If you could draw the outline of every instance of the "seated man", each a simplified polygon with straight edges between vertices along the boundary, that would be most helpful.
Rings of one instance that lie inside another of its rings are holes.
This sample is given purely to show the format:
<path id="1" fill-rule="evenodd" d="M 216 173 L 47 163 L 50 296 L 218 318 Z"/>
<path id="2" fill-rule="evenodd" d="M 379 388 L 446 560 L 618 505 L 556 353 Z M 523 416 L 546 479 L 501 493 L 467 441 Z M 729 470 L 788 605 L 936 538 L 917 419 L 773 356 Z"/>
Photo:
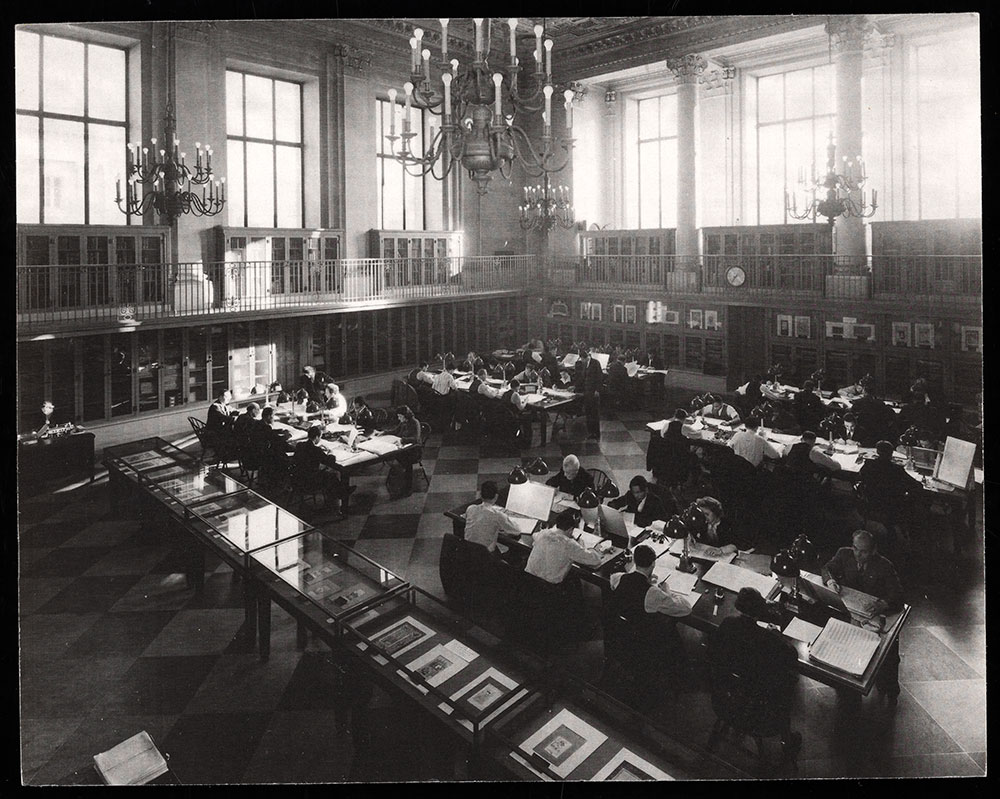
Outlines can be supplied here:
<path id="1" fill-rule="evenodd" d="M 560 492 L 577 497 L 582 493 L 585 488 L 593 488 L 594 484 L 592 476 L 580 467 L 580 462 L 577 456 L 570 454 L 564 457 L 560 471 L 546 481 L 546 485 L 553 486 Z"/>
<path id="2" fill-rule="evenodd" d="M 709 403 L 697 411 L 696 415 L 725 421 L 732 426 L 738 425 L 740 420 L 739 414 L 732 406 L 728 404 L 718 395 L 708 395 Z"/>
<path id="3" fill-rule="evenodd" d="M 352 399 L 348 413 L 340 420 L 346 424 L 354 424 L 366 430 L 374 429 L 374 414 L 368 406 L 363 396 L 357 396 Z"/>
<path id="4" fill-rule="evenodd" d="M 346 398 L 341 392 L 338 385 L 331 382 L 326 385 L 321 406 L 323 419 L 336 423 L 340 423 L 341 419 L 347 414 L 348 410 Z"/>
<path id="5" fill-rule="evenodd" d="M 519 394 L 520 382 L 515 378 L 510 381 L 509 388 L 507 392 L 503 395 L 503 399 L 513 405 L 518 412 L 523 411 L 525 407 L 525 401 L 523 395 Z"/>
<path id="6" fill-rule="evenodd" d="M 814 475 L 825 475 L 841 470 L 841 464 L 823 452 L 816 444 L 817 434 L 810 430 L 806 430 L 801 437 L 801 441 L 793 445 L 785 456 L 784 463 L 791 470 L 799 474 Z"/>
<path id="7" fill-rule="evenodd" d="M 429 384 L 433 378 L 433 374 L 428 371 L 429 365 L 425 360 L 420 366 L 416 367 L 409 372 L 407 376 L 407 381 L 411 386 L 416 387 L 425 384 Z"/>
<path id="8" fill-rule="evenodd" d="M 260 465 L 262 482 L 274 484 L 279 483 L 286 474 L 288 462 L 287 453 L 292 450 L 287 441 L 289 434 L 286 430 L 280 432 L 272 428 L 274 408 L 269 406 L 262 409 L 261 418 L 250 427 L 250 445 L 255 461 Z"/>
<path id="9" fill-rule="evenodd" d="M 888 559 L 877 553 L 875 540 L 871 533 L 865 530 L 858 530 L 853 535 L 851 547 L 841 547 L 822 569 L 823 582 L 839 594 L 844 586 L 857 590 L 877 598 L 873 612 L 879 615 L 899 612 L 903 607 L 902 589 L 894 566 Z M 900 692 L 898 680 L 899 652 L 897 639 L 888 654 L 876 678 L 876 687 L 888 699 L 890 706 L 895 706 Z"/>
<path id="10" fill-rule="evenodd" d="M 478 395 L 493 399 L 500 397 L 502 392 L 498 389 L 494 388 L 487 383 L 488 378 L 486 368 L 480 368 L 477 372 L 470 386 L 469 393 L 473 395 Z"/>
<path id="11" fill-rule="evenodd" d="M 497 546 L 498 534 L 503 532 L 515 535 L 520 535 L 518 528 L 510 519 L 505 510 L 497 505 L 498 488 L 494 481 L 488 480 L 482 484 L 480 491 L 481 503 L 469 505 L 466 511 L 465 541 L 482 545 L 495 554 L 499 554 Z"/>
<path id="12" fill-rule="evenodd" d="M 764 736 L 780 734 L 784 760 L 794 759 L 801 745 L 801 734 L 791 730 L 791 713 L 796 678 L 797 656 L 794 648 L 780 634 L 760 627 L 756 621 L 769 616 L 769 605 L 755 588 L 745 587 L 739 591 L 735 605 L 739 615 L 726 618 L 709 638 L 707 655 L 712 689 L 712 704 L 718 718 L 742 731 Z"/>
<path id="13" fill-rule="evenodd" d="M 246 407 L 243 413 L 235 418 L 233 422 L 233 432 L 236 438 L 238 446 L 243 449 L 249 448 L 250 442 L 250 433 L 253 425 L 261 416 L 261 409 L 257 402 L 250 402 Z"/>
<path id="14" fill-rule="evenodd" d="M 233 419 L 239 412 L 230 408 L 229 404 L 232 399 L 232 393 L 228 388 L 223 390 L 214 402 L 209 406 L 206 422 L 206 429 L 210 431 L 230 430 Z"/>
<path id="15" fill-rule="evenodd" d="M 735 433 L 727 444 L 734 452 L 755 467 L 759 467 L 765 456 L 771 459 L 780 459 L 781 453 L 777 447 L 759 434 L 760 420 L 755 416 L 750 416 L 745 423 L 746 429 Z"/>
<path id="16" fill-rule="evenodd" d="M 869 504 L 870 515 L 878 521 L 890 526 L 900 524 L 905 517 L 909 499 L 922 496 L 922 483 L 907 473 L 902 465 L 894 463 L 892 459 L 894 448 L 890 441 L 879 441 L 876 446 L 877 457 L 864 463 L 858 473 L 856 481 L 862 485 Z"/>
<path id="17" fill-rule="evenodd" d="M 518 381 L 521 384 L 537 384 L 539 380 L 538 374 L 533 363 L 530 361 L 526 362 L 522 371 L 515 375 L 514 379 Z"/>
<path id="18" fill-rule="evenodd" d="M 896 414 L 882 400 L 877 397 L 870 386 L 864 386 L 862 395 L 852 403 L 851 410 L 857 421 L 855 429 L 855 439 L 861 446 L 868 447 L 875 445 L 879 440 L 888 438 L 896 422 Z"/>
<path id="19" fill-rule="evenodd" d="M 864 391 L 860 377 L 855 383 L 837 390 L 838 397 L 848 400 L 853 400 L 859 398 L 864 392 Z"/>
<path id="20" fill-rule="evenodd" d="M 445 368 L 439 373 L 433 375 L 430 382 L 432 390 L 439 396 L 447 396 L 453 391 L 457 389 L 456 383 L 451 368 Z"/>
<path id="21" fill-rule="evenodd" d="M 322 426 L 317 424 L 309 428 L 306 440 L 297 444 L 293 456 L 292 479 L 296 487 L 309 491 L 321 490 L 327 501 L 336 501 L 335 509 L 339 512 L 339 502 L 350 492 L 342 485 L 339 475 L 335 470 L 336 462 L 335 456 L 321 445 Z"/>
<path id="22" fill-rule="evenodd" d="M 820 398 L 816 393 L 816 383 L 811 380 L 806 380 L 803 384 L 802 390 L 795 395 L 793 405 L 797 422 L 802 429 L 816 429 L 821 419 L 827 414 Z"/>
<path id="23" fill-rule="evenodd" d="M 625 512 L 634 514 L 634 524 L 640 527 L 646 528 L 654 521 L 661 520 L 665 521 L 678 511 L 674 505 L 670 508 L 665 507 L 663 500 L 649 491 L 649 485 L 645 477 L 637 474 L 630 482 L 628 491 L 619 497 L 608 502 L 608 506 Z"/>
<path id="24" fill-rule="evenodd" d="M 525 567 L 526 572 L 554 584 L 562 583 L 574 563 L 590 566 L 598 566 L 601 561 L 601 555 L 592 549 L 588 549 L 574 539 L 573 533 L 579 518 L 579 512 L 572 509 L 563 510 L 557 517 L 554 527 L 540 531 L 534 535 L 532 548 Z"/>
<path id="25" fill-rule="evenodd" d="M 322 372 L 318 372 L 312 365 L 305 365 L 299 379 L 297 388 L 299 392 L 303 392 L 308 400 L 318 403 L 322 401 L 324 390 L 327 384 L 331 382 L 330 378 Z"/>

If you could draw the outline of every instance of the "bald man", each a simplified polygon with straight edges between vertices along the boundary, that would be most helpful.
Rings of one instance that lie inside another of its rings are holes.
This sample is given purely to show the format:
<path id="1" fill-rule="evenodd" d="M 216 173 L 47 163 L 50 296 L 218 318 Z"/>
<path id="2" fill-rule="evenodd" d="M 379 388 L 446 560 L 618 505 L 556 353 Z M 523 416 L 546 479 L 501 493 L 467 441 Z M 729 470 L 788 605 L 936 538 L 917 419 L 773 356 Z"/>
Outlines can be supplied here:
<path id="1" fill-rule="evenodd" d="M 561 470 L 547 481 L 546 485 L 553 486 L 559 491 L 576 497 L 580 495 L 586 487 L 593 488 L 594 484 L 591 475 L 581 468 L 579 458 L 572 454 L 568 454 L 563 460 Z"/>

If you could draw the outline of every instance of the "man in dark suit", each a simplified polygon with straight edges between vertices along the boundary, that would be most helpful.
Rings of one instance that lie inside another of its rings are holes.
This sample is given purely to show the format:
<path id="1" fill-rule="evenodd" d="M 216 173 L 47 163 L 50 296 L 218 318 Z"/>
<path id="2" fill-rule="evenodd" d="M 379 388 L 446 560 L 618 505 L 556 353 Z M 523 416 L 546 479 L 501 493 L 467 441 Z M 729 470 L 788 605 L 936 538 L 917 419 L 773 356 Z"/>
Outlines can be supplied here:
<path id="1" fill-rule="evenodd" d="M 303 367 L 303 373 L 299 376 L 298 389 L 305 392 L 308 396 L 308 399 L 317 403 L 322 401 L 324 390 L 327 384 L 333 382 L 332 379 L 323 373 L 318 371 L 311 365 L 307 365 Z"/>
<path id="2" fill-rule="evenodd" d="M 604 378 L 604 374 L 598 361 L 592 357 L 588 350 L 585 355 L 580 359 L 584 361 L 584 377 L 583 384 L 584 404 L 587 422 L 589 440 L 600 440 L 600 401 Z"/>
<path id="3" fill-rule="evenodd" d="M 634 514 L 634 523 L 641 527 L 647 527 L 654 521 L 661 520 L 665 521 L 677 512 L 676 504 L 666 495 L 672 507 L 667 508 L 662 498 L 650 492 L 648 483 L 645 477 L 637 474 L 630 482 L 628 491 L 619 497 L 608 502 L 608 506 L 625 512 Z"/>
<path id="4" fill-rule="evenodd" d="M 923 488 L 920 482 L 905 471 L 903 466 L 892 461 L 894 447 L 890 441 L 878 441 L 876 448 L 877 458 L 866 461 L 858 473 L 856 481 L 862 485 L 869 504 L 869 516 L 888 526 L 900 525 L 905 519 L 910 501 L 921 497 Z"/>
<path id="5" fill-rule="evenodd" d="M 863 395 L 852 403 L 851 411 L 857 419 L 854 438 L 861 446 L 869 447 L 891 435 L 891 431 L 895 423 L 895 414 L 882 400 L 877 397 L 872 389 L 866 386 L 863 390 Z"/>
<path id="6" fill-rule="evenodd" d="M 807 380 L 803 383 L 802 390 L 795 395 L 793 403 L 796 419 L 800 428 L 804 430 L 814 430 L 818 428 L 820 420 L 825 416 L 825 409 L 819 397 L 815 392 L 816 386 L 812 380 Z"/>
<path id="7" fill-rule="evenodd" d="M 250 425 L 250 445 L 255 461 L 260 465 L 262 482 L 277 484 L 286 473 L 288 461 L 287 454 L 291 449 L 287 442 L 287 434 L 283 434 L 272 428 L 274 407 L 266 407 L 262 410 L 261 417 Z"/>
<path id="8" fill-rule="evenodd" d="M 336 458 L 321 445 L 322 426 L 315 425 L 308 430 L 307 439 L 296 445 L 293 458 L 293 467 L 292 479 L 296 486 L 307 491 L 317 490 L 322 491 L 327 501 L 335 501 L 338 513 L 340 500 L 348 493 L 342 484 L 339 475 L 335 470 Z"/>
<path id="9" fill-rule="evenodd" d="M 593 488 L 593 479 L 590 474 L 581 468 L 579 460 L 574 454 L 565 455 L 560 471 L 546 481 L 546 485 L 554 487 L 559 491 L 577 497 L 586 488 Z"/>
<path id="10" fill-rule="evenodd" d="M 221 431 L 231 429 L 233 417 L 237 412 L 230 408 L 229 403 L 232 399 L 232 394 L 227 387 L 210 406 L 207 414 L 206 427 L 208 431 Z"/>

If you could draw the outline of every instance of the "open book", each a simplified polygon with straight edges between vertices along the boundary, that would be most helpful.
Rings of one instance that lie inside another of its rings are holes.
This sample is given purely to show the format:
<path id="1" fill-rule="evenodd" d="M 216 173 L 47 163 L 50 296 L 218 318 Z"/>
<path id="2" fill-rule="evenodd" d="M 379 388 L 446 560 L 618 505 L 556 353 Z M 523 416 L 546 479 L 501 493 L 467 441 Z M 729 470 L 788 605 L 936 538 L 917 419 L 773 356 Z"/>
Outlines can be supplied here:
<path id="1" fill-rule="evenodd" d="M 809 654 L 811 658 L 856 677 L 863 675 L 879 645 L 881 638 L 877 633 L 831 618 L 811 646 Z"/>
<path id="2" fill-rule="evenodd" d="M 103 780 L 110 785 L 142 785 L 167 772 L 168 767 L 166 760 L 156 747 L 148 733 L 142 731 L 107 751 L 94 756 L 95 768 Z"/>

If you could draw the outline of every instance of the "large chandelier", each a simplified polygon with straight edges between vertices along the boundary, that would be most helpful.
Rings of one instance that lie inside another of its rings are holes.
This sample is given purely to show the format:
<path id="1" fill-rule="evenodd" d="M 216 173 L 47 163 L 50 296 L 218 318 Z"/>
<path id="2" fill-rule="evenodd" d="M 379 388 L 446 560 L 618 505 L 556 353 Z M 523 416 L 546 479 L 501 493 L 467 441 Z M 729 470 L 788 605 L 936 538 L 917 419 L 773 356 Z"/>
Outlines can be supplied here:
<path id="1" fill-rule="evenodd" d="M 841 172 L 837 172 L 836 148 L 831 132 L 827 148 L 827 171 L 825 175 L 817 176 L 814 162 L 811 168 L 810 177 L 806 176 L 804 169 L 800 169 L 798 184 L 808 199 L 800 212 L 795 192 L 785 191 L 786 212 L 792 217 L 799 220 L 810 219 L 814 222 L 822 215 L 832 227 L 837 216 L 870 218 L 877 210 L 877 190 L 872 191 L 872 204 L 868 206 L 863 188 L 867 179 L 864 164 L 860 155 L 849 159 L 846 155 L 842 159 Z M 854 198 L 860 192 L 860 200 Z"/>
<path id="2" fill-rule="evenodd" d="M 552 187 L 547 173 L 543 184 L 532 187 L 524 187 L 524 204 L 519 207 L 520 225 L 523 230 L 538 229 L 548 233 L 556 224 L 565 229 L 569 229 L 575 224 L 573 208 L 568 187 L 561 185 Z"/>
<path id="3" fill-rule="evenodd" d="M 421 48 L 423 30 L 417 27 L 411 40 L 411 75 L 403 87 L 405 102 L 401 134 L 396 135 L 396 88 L 387 91 L 393 111 L 388 137 L 393 155 L 412 176 L 430 175 L 442 181 L 459 162 L 476 183 L 479 195 L 486 194 L 494 170 L 509 179 L 515 158 L 533 178 L 562 170 L 568 162 L 572 145 L 572 88 L 563 92 L 566 114 L 565 137 L 554 136 L 552 129 L 552 38 L 543 39 L 543 25 L 534 25 L 535 42 L 533 71 L 528 87 L 520 77 L 521 70 L 516 47 L 517 18 L 509 19 L 509 54 L 503 67 L 491 68 L 491 19 L 473 18 L 475 29 L 475 56 L 471 64 L 461 65 L 457 58 L 448 59 L 448 18 L 440 19 L 442 38 L 438 78 L 432 79 L 431 52 Z M 441 118 L 440 129 L 435 132 L 433 121 L 422 153 L 413 152 L 410 145 L 417 133 L 411 129 L 410 109 L 414 106 Z M 517 112 L 542 114 L 541 152 L 536 151 L 524 130 L 514 122 Z"/>
<path id="4" fill-rule="evenodd" d="M 180 215 L 190 213 L 199 216 L 212 216 L 222 211 L 225 205 L 225 177 L 213 181 L 212 146 L 195 142 L 195 157 L 193 166 L 189 166 L 176 134 L 176 125 L 170 91 L 175 74 L 174 22 L 170 22 L 167 31 L 167 58 L 168 90 L 164 123 L 164 137 L 161 143 L 155 137 L 150 140 L 151 148 L 131 143 L 126 144 L 126 181 L 124 203 L 121 191 L 121 178 L 116 179 L 116 204 L 123 213 L 141 216 L 153 208 L 169 225 Z M 201 187 L 200 193 L 194 189 Z"/>

